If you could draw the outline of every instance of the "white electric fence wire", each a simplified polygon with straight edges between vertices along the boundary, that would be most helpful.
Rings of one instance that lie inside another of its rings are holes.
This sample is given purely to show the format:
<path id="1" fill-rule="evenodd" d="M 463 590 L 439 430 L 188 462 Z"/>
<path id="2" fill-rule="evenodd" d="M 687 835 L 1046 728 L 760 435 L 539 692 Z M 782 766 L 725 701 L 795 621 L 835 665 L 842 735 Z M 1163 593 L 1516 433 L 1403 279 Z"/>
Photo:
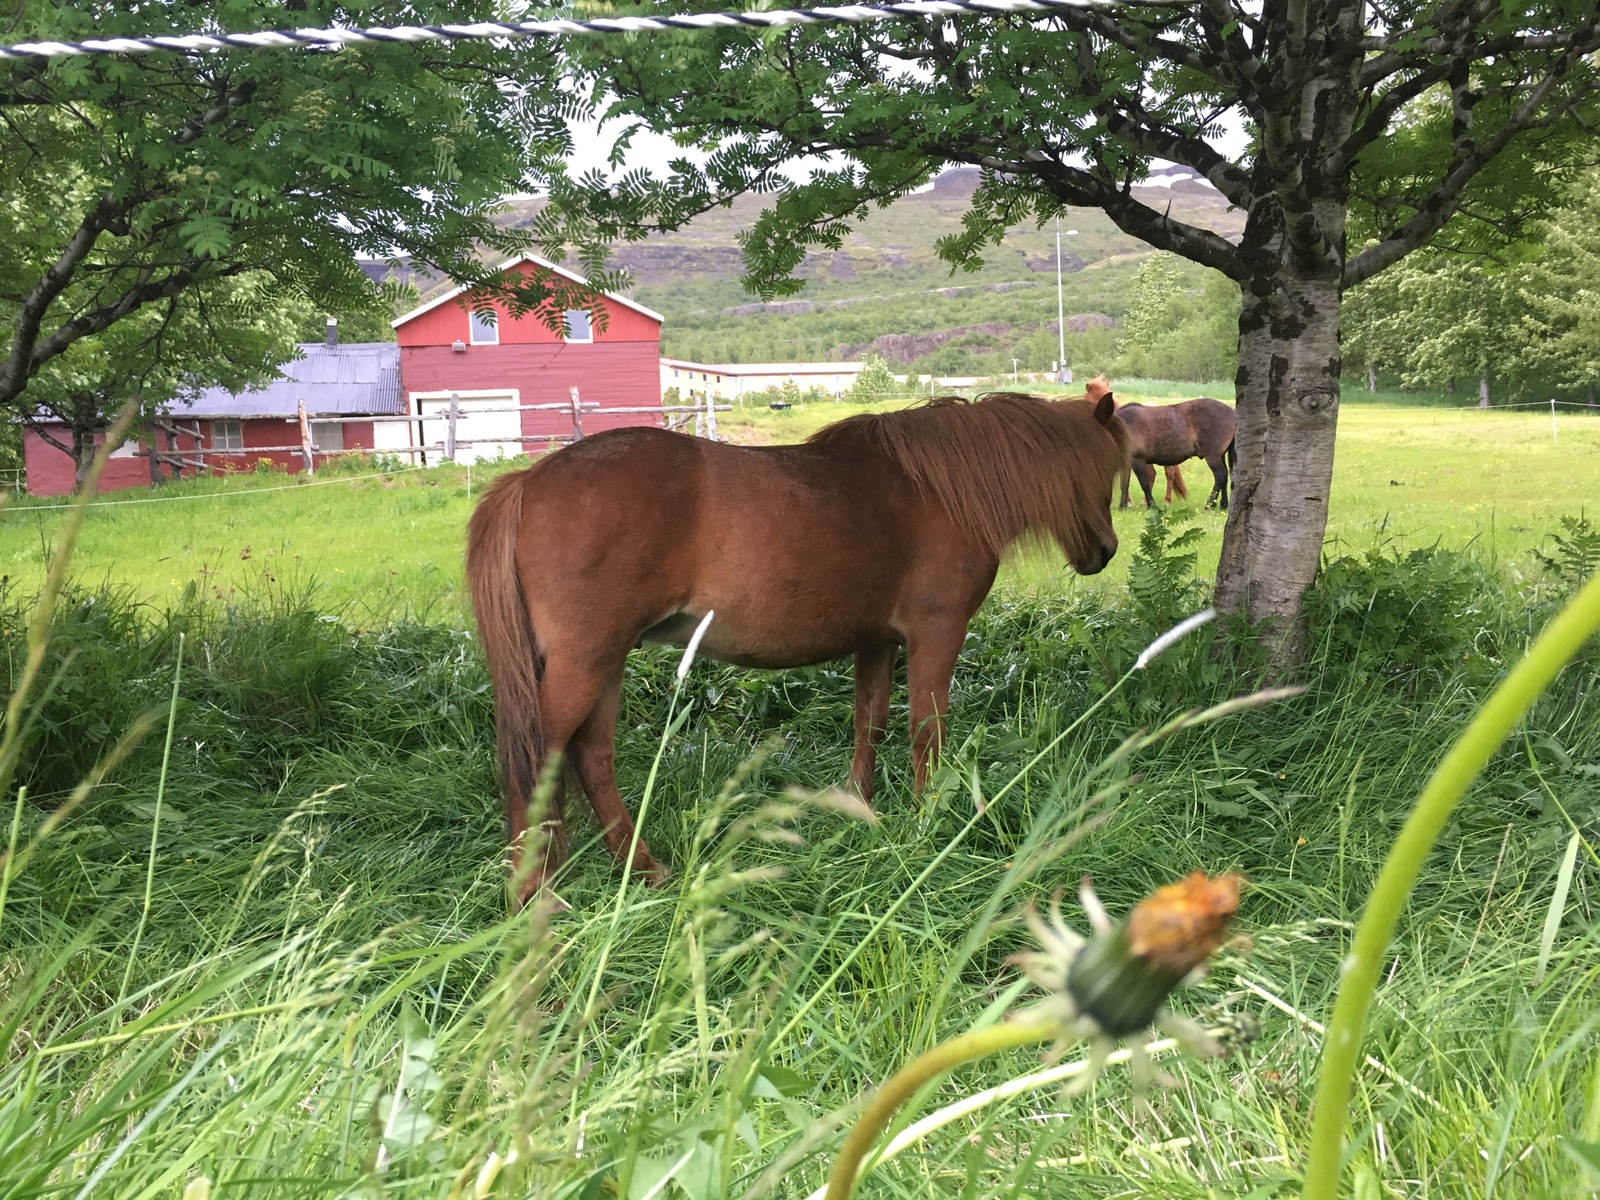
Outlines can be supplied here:
<path id="1" fill-rule="evenodd" d="M 210 500 L 252 496 L 281 491 L 301 491 L 308 488 L 331 486 L 387 477 L 412 471 L 431 469 L 425 465 L 415 466 L 406 465 L 384 471 L 340 476 L 319 480 L 306 479 L 302 482 L 264 487 L 249 487 L 223 491 L 117 500 L 94 499 L 89 506 L 91 511 L 103 508 L 140 504 L 168 503 L 201 500 Z M 23 515 L 38 512 L 75 508 L 75 503 L 53 504 L 16 504 L 0 508 L 0 516 L 11 514 Z"/>
<path id="2" fill-rule="evenodd" d="M 0 46 L 0 59 L 45 59 L 74 56 L 140 54 L 161 51 L 195 53 L 233 49 L 326 49 L 366 43 L 416 43 L 438 41 L 544 38 L 732 28 L 771 29 L 805 25 L 856 24 L 904 18 L 936 18 L 960 16 L 995 16 L 1134 6 L 1142 0 L 906 0 L 885 5 L 848 5 L 800 9 L 645 16 L 359 28 L 317 28 L 218 34 L 191 34 L 91 39 L 76 42 L 44 41 Z"/>

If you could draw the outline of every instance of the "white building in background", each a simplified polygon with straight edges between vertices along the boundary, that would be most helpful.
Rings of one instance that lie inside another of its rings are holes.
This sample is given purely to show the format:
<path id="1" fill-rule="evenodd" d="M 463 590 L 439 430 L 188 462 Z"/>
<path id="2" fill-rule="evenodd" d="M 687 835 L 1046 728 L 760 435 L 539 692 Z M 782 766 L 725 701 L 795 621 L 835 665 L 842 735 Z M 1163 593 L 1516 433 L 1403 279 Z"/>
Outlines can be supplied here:
<path id="1" fill-rule="evenodd" d="M 781 388 L 790 381 L 803 392 L 816 388 L 830 395 L 839 395 L 849 390 L 865 364 L 861 362 L 824 362 L 705 364 L 663 357 L 660 361 L 662 394 L 677 387 L 680 397 L 686 397 L 689 392 L 708 393 L 715 398 L 738 401 L 748 395 L 763 392 L 769 388 Z"/>

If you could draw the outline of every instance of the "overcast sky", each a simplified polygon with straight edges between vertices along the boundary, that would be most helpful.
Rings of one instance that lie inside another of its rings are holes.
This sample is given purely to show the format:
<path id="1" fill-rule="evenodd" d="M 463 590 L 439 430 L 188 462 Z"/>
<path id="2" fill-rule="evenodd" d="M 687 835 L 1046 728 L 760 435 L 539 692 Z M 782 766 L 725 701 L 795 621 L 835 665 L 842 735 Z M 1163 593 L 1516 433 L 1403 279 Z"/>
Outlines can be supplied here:
<path id="1" fill-rule="evenodd" d="M 643 168 L 654 174 L 664 174 L 671 159 L 687 156 L 693 160 L 703 160 L 703 155 L 676 146 L 670 139 L 661 135 L 642 131 L 636 134 L 629 151 L 626 165 L 628 169 Z M 602 133 L 594 124 L 572 124 L 576 152 L 568 159 L 575 174 L 594 169 L 608 170 L 606 161 L 613 139 L 622 126 L 613 124 Z M 1236 119 L 1226 123 L 1226 133 L 1214 143 L 1217 149 L 1236 159 L 1244 150 L 1247 143 L 1242 126 Z M 787 173 L 798 179 L 805 178 L 813 166 L 820 165 L 821 159 L 800 160 L 787 167 Z M 1155 170 L 1167 164 L 1158 161 L 1152 164 Z"/>

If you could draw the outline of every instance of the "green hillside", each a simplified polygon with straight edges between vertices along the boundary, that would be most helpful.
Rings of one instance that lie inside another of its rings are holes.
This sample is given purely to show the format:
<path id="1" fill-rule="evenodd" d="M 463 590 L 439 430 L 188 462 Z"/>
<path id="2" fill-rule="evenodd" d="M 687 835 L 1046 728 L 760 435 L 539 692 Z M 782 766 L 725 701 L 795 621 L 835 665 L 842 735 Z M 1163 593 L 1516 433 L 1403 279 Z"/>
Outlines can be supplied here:
<path id="1" fill-rule="evenodd" d="M 955 374 L 998 374 L 1047 369 L 1057 356 L 1054 227 L 1013 229 L 978 273 L 955 273 L 936 256 L 936 241 L 958 231 L 978 175 L 974 169 L 942 174 L 932 187 L 872 213 L 839 251 L 809 255 L 800 271 L 808 283 L 798 296 L 764 305 L 741 288 L 737 233 L 751 224 L 765 199 L 753 196 L 706 215 L 684 230 L 618 249 L 613 262 L 628 269 L 634 281 L 633 297 L 665 314 L 664 354 L 701 361 L 730 362 L 847 359 L 878 353 L 904 369 Z M 1117 334 L 1107 326 L 1125 310 L 1133 275 L 1150 248 L 1119 230 L 1099 210 L 1072 210 L 1062 226 L 1079 232 L 1063 239 L 1069 363 L 1080 369 L 1101 369 L 1111 358 Z M 1169 187 L 1137 188 L 1140 199 L 1228 236 L 1242 231 L 1243 217 L 1206 186 L 1185 179 Z M 1202 270 L 1183 264 L 1183 285 L 1197 289 L 1204 280 Z M 513 206 L 512 221 L 527 215 L 532 204 Z"/>

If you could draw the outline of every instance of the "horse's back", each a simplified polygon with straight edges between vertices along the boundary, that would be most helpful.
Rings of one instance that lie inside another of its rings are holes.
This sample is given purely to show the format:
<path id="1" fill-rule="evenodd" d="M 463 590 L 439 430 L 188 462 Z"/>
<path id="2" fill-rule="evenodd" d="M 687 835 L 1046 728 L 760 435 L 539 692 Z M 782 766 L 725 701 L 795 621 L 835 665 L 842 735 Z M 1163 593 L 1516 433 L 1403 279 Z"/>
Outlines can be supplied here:
<path id="1" fill-rule="evenodd" d="M 765 448 L 737 447 L 641 427 L 599 433 L 547 457 L 524 471 L 518 563 L 536 622 L 547 627 L 582 614 L 586 624 L 673 642 L 707 609 L 719 614 L 705 651 L 751 665 L 787 665 L 836 657 L 852 648 L 843 641 L 846 630 L 885 629 L 917 549 L 912 512 L 926 507 L 899 472 L 805 445 Z"/>
<path id="2" fill-rule="evenodd" d="M 1199 397 L 1183 402 L 1183 407 L 1188 410 L 1190 424 L 1196 435 L 1196 441 L 1202 454 L 1213 454 L 1224 450 L 1234 439 L 1236 427 L 1236 413 L 1233 406 L 1210 397 Z"/>

